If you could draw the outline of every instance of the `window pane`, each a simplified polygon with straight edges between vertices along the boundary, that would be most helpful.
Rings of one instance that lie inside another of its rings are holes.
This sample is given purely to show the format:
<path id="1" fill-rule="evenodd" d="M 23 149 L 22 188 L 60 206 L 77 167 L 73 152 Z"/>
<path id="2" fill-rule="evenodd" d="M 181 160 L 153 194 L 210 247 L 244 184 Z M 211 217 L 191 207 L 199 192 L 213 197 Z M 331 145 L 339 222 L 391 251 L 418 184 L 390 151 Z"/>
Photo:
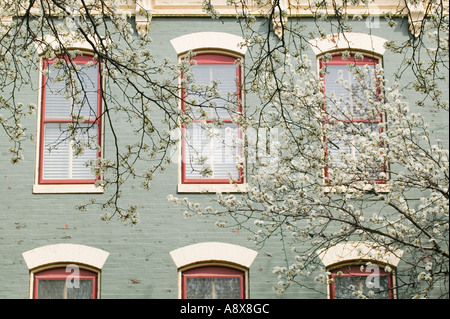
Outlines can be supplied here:
<path id="1" fill-rule="evenodd" d="M 238 138 L 238 125 L 236 124 L 228 123 L 223 125 L 223 127 L 219 129 L 219 135 L 213 137 L 213 142 L 214 146 L 212 151 L 214 160 L 214 178 L 229 179 L 231 175 L 232 180 L 237 180 L 239 177 L 239 171 L 236 167 L 236 158 L 238 154 L 237 140 Z"/>
<path id="2" fill-rule="evenodd" d="M 331 120 L 346 120 L 350 121 L 359 120 L 376 120 L 378 116 L 377 112 L 371 112 L 368 97 L 375 101 L 377 97 L 373 90 L 377 85 L 372 80 L 374 65 L 369 63 L 369 71 L 362 83 L 359 83 L 356 75 L 351 72 L 347 64 L 342 64 L 338 65 L 326 65 L 327 74 L 325 76 L 326 94 L 327 98 L 328 118 Z M 331 98 L 333 93 L 338 101 L 342 97 L 342 102 L 333 103 Z M 362 70 L 367 66 L 363 65 L 358 65 L 355 67 Z M 366 90 L 368 95 L 363 95 Z"/>
<path id="3" fill-rule="evenodd" d="M 93 284 L 92 280 L 79 280 L 79 287 L 72 286 L 74 287 L 68 288 L 67 289 L 67 298 L 70 299 L 91 299 L 93 298 L 92 293 L 93 288 Z"/>
<path id="4" fill-rule="evenodd" d="M 327 108 L 330 115 L 330 119 L 338 119 L 343 120 L 347 119 L 351 111 L 350 109 L 351 97 L 349 89 L 350 79 L 348 71 L 345 65 L 326 65 L 327 74 L 325 76 L 325 90 L 327 98 Z M 340 99 L 342 96 L 342 102 L 333 103 L 331 98 L 334 93 L 336 99 Z M 341 77 L 344 82 L 344 86 L 340 83 L 338 81 Z"/>
<path id="5" fill-rule="evenodd" d="M 233 64 L 220 65 L 214 64 L 200 64 L 192 67 L 194 73 L 195 85 L 206 86 L 211 86 L 214 81 L 218 81 L 217 89 L 220 95 L 220 98 L 207 97 L 200 91 L 188 90 L 188 94 L 187 98 L 188 100 L 193 97 L 197 97 L 199 102 L 207 112 L 207 118 L 231 119 L 228 108 L 226 106 L 227 101 L 234 101 L 237 92 L 236 73 L 236 66 Z M 193 107 L 193 115 L 198 114 L 198 108 Z M 215 104 L 215 108 L 210 108 L 209 106 L 212 101 Z"/>
<path id="6" fill-rule="evenodd" d="M 82 117 L 86 120 L 95 120 L 97 115 L 98 93 L 98 65 L 94 65 L 90 67 L 81 64 L 79 73 L 71 72 L 71 81 L 64 80 L 68 74 L 67 70 L 55 68 L 54 64 L 49 64 L 48 67 L 49 72 L 46 83 L 45 102 L 45 120 L 71 120 L 75 117 Z M 79 100 L 74 103 L 73 94 L 76 90 L 80 92 L 78 96 Z"/>
<path id="7" fill-rule="evenodd" d="M 85 280 L 81 279 L 77 282 L 79 282 L 79 287 L 74 286 L 72 287 L 67 287 L 65 279 L 42 279 L 38 281 L 38 299 L 92 299 L 92 284 L 92 280 Z"/>
<path id="8" fill-rule="evenodd" d="M 38 283 L 39 283 L 38 290 L 38 299 L 62 299 L 64 298 L 64 294 L 65 280 L 39 280 Z"/>
<path id="9" fill-rule="evenodd" d="M 241 299 L 241 278 L 187 278 L 186 281 L 187 281 L 186 294 L 187 299 Z"/>
<path id="10" fill-rule="evenodd" d="M 94 65 L 90 67 L 85 66 L 87 65 L 82 65 L 81 70 L 77 75 L 77 79 L 79 82 L 78 87 L 84 90 L 80 97 L 81 99 L 80 103 L 75 104 L 74 115 L 78 115 L 83 116 L 85 120 L 96 120 L 97 115 L 98 97 L 98 65 Z"/>
<path id="11" fill-rule="evenodd" d="M 185 170 L 186 178 L 198 179 L 207 178 L 212 178 L 211 151 L 211 143 L 210 139 L 207 135 L 207 131 L 199 124 L 195 123 L 186 128 L 185 141 Z"/>
<path id="12" fill-rule="evenodd" d="M 384 166 L 383 161 L 382 146 L 378 147 L 366 146 L 363 145 L 369 145 L 368 141 L 373 142 L 370 134 L 379 133 L 378 122 L 346 122 L 339 126 L 333 123 L 328 123 L 330 129 L 328 136 L 328 144 L 329 168 L 338 168 L 342 169 L 349 168 L 356 176 L 360 173 L 367 173 L 372 178 L 379 179 Z M 355 159 L 354 165 L 347 166 L 344 159 Z"/>
<path id="13" fill-rule="evenodd" d="M 55 69 L 54 64 L 48 64 L 48 73 L 45 90 L 45 120 L 51 120 L 55 119 L 64 120 L 70 120 L 72 119 L 71 115 L 72 101 L 70 98 L 70 89 L 66 87 L 66 81 L 56 81 L 56 79 L 60 74 L 61 78 L 64 74 L 64 71 L 61 69 Z M 69 89 L 69 92 L 65 91 Z"/>
<path id="14" fill-rule="evenodd" d="M 43 165 L 43 179 L 92 179 L 96 177 L 91 171 L 91 166 L 86 166 L 86 163 L 92 160 L 94 164 L 97 157 L 97 139 L 97 125 L 81 125 L 77 130 L 77 135 L 73 141 L 70 140 L 70 136 L 67 124 L 59 123 L 48 123 L 44 125 Z M 81 148 L 85 148 L 81 154 L 76 151 Z M 73 147 L 74 145 L 79 147 Z"/>
<path id="15" fill-rule="evenodd" d="M 239 179 L 239 171 L 236 167 L 236 157 L 238 154 L 237 140 L 239 136 L 239 130 L 237 124 L 229 123 L 225 123 L 219 128 L 207 129 L 200 124 L 195 123 L 186 128 L 185 161 L 186 178 L 193 178 L 198 179 L 205 178 L 227 179 L 231 178 L 235 179 Z M 202 175 L 202 172 L 208 172 L 208 174 Z"/>
<path id="16" fill-rule="evenodd" d="M 70 175 L 70 142 L 67 135 L 67 125 L 55 123 L 50 123 L 44 125 L 43 164 L 43 179 L 69 179 Z"/>
<path id="17" fill-rule="evenodd" d="M 388 286 L 388 276 L 334 276 L 335 298 L 338 299 L 357 299 L 359 295 L 354 292 L 359 291 L 366 296 L 369 296 L 369 292 L 373 291 L 374 295 L 369 298 L 376 299 L 389 299 Z"/>
<path id="18" fill-rule="evenodd" d="M 352 136 L 345 132 L 346 125 L 342 128 L 338 130 L 334 129 L 335 125 L 330 125 L 330 133 L 328 137 L 328 154 L 330 161 L 331 166 L 341 168 L 346 168 L 344 161 L 346 156 L 352 156 L 353 142 Z"/>

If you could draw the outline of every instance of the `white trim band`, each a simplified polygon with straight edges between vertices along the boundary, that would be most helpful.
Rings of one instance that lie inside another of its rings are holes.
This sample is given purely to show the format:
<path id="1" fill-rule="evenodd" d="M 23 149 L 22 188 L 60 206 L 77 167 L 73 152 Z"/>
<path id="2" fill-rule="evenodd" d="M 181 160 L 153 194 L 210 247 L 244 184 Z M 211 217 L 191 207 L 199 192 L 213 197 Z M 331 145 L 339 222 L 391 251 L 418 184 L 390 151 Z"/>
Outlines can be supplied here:
<path id="1" fill-rule="evenodd" d="M 318 55 L 335 50 L 357 50 L 368 51 L 383 55 L 385 51 L 385 44 L 387 40 L 378 36 L 354 32 L 349 32 L 347 33 L 330 34 L 324 39 L 319 37 L 311 40 L 309 42 L 315 54 Z"/>
<path id="2" fill-rule="evenodd" d="M 42 266 L 55 263 L 78 263 L 87 265 L 101 270 L 103 266 L 109 254 L 109 253 L 103 250 L 83 245 L 73 244 L 55 244 L 40 247 L 27 251 L 22 254 L 29 270 Z"/>
<path id="3" fill-rule="evenodd" d="M 191 51 L 202 49 L 215 49 L 232 51 L 240 54 L 245 55 L 247 47 L 240 45 L 244 43 L 244 39 L 242 37 L 232 34 L 221 32 L 199 32 L 195 33 L 188 34 L 175 38 L 170 41 L 178 55 Z"/>
<path id="4" fill-rule="evenodd" d="M 403 251 L 399 249 L 393 251 L 370 242 L 354 241 L 352 242 L 341 243 L 327 249 L 326 248 L 322 249 L 317 252 L 321 260 L 326 267 L 332 266 L 332 265 L 347 261 L 360 260 L 371 260 L 390 265 L 396 267 L 398 264 L 403 254 Z"/>
<path id="5" fill-rule="evenodd" d="M 216 242 L 205 242 L 186 246 L 172 251 L 171 250 L 170 255 L 178 269 L 199 262 L 212 262 L 216 261 L 233 263 L 246 268 L 250 267 L 257 255 L 256 251 L 240 246 L 232 244 Z"/>

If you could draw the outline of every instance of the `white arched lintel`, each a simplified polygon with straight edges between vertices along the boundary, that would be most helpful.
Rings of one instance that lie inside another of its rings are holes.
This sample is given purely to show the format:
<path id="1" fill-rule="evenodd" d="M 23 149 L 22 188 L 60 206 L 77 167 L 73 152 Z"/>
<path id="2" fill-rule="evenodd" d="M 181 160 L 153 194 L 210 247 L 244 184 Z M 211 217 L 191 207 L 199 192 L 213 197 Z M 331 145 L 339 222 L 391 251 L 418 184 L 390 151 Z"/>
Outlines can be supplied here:
<path id="1" fill-rule="evenodd" d="M 385 248 L 370 242 L 354 241 L 350 241 L 352 242 L 340 243 L 332 247 L 319 250 L 317 253 L 323 264 L 327 267 L 333 266 L 333 265 L 349 261 L 362 260 L 373 261 L 389 265 L 396 268 L 404 251 L 397 249 L 398 250 L 393 250 Z"/>
<path id="2" fill-rule="evenodd" d="M 40 57 L 45 51 L 47 46 L 49 46 L 53 52 L 60 51 L 62 46 L 69 50 L 75 50 L 88 51 L 93 52 L 91 44 L 87 41 L 78 41 L 80 40 L 74 41 L 71 37 L 65 36 L 61 36 L 59 40 L 55 37 L 51 35 L 45 35 L 44 37 L 34 42 L 35 47 L 37 52 Z M 92 39 L 90 39 L 92 43 L 96 42 Z"/>
<path id="3" fill-rule="evenodd" d="M 235 264 L 248 269 L 250 267 L 257 255 L 256 251 L 237 245 L 218 242 L 204 242 L 179 248 L 170 252 L 170 255 L 178 269 L 197 263 L 214 262 L 226 262 Z"/>
<path id="4" fill-rule="evenodd" d="M 22 254 L 27 266 L 30 270 L 39 267 L 56 263 L 67 263 L 84 264 L 101 270 L 103 266 L 109 254 L 109 253 L 103 250 L 89 246 L 74 244 L 55 244 L 53 245 L 48 245 L 40 247 L 27 251 Z"/>
<path id="5" fill-rule="evenodd" d="M 345 32 L 347 33 L 332 34 L 328 35 L 325 39 L 321 38 L 316 38 L 309 41 L 310 46 L 316 55 L 318 55 L 337 50 L 355 50 L 372 52 L 382 56 L 386 50 L 384 45 L 388 41 L 381 37 L 364 33 L 352 32 Z"/>
<path id="6" fill-rule="evenodd" d="M 241 55 L 245 55 L 247 48 L 248 47 L 242 46 L 244 39 L 240 36 L 223 32 L 197 32 L 188 34 L 175 38 L 170 41 L 178 55 L 191 51 L 202 49 L 215 49 L 232 51 Z"/>

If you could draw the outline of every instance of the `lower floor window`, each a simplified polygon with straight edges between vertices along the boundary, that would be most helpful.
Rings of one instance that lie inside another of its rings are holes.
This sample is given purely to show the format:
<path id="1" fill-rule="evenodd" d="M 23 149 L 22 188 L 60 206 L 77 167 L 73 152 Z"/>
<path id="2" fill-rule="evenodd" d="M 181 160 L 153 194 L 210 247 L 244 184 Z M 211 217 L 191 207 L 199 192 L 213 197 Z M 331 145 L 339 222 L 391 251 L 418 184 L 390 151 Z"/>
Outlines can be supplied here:
<path id="1" fill-rule="evenodd" d="M 78 268 L 76 265 L 70 265 L 66 267 L 55 268 L 39 272 L 34 275 L 34 292 L 33 297 L 36 299 L 97 299 L 97 288 L 98 274 L 94 272 Z"/>
<path id="2" fill-rule="evenodd" d="M 354 299 L 367 297 L 373 299 L 393 299 L 393 283 L 392 274 L 386 271 L 380 266 L 372 264 L 370 265 L 354 265 L 337 268 L 332 270 L 330 275 L 331 279 L 330 288 L 330 297 L 333 299 Z"/>
<path id="3" fill-rule="evenodd" d="M 214 266 L 212 267 L 202 267 L 193 269 L 183 272 L 182 276 L 183 292 L 182 297 L 185 299 L 245 299 L 244 284 L 244 272 L 234 269 Z"/>

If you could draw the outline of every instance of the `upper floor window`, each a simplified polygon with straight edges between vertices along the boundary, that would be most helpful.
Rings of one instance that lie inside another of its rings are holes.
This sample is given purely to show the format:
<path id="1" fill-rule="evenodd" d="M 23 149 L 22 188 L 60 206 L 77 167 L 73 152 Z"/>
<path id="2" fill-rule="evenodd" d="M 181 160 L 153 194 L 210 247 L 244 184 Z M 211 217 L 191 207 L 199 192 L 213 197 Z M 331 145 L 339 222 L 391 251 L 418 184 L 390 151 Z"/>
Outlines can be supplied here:
<path id="1" fill-rule="evenodd" d="M 242 136 L 241 128 L 233 120 L 233 116 L 242 111 L 241 98 L 241 66 L 236 62 L 237 58 L 232 56 L 211 54 L 199 54 L 191 59 L 195 62 L 192 67 L 194 82 L 183 91 L 182 109 L 191 119 L 191 123 L 183 126 L 181 180 L 181 184 L 218 184 L 243 183 L 244 178 L 241 164 L 239 160 L 242 151 L 238 144 Z"/>
<path id="2" fill-rule="evenodd" d="M 35 273 L 34 275 L 33 290 L 33 299 L 97 299 L 98 275 L 96 272 L 82 269 L 75 265 L 70 265 L 63 267 L 50 269 Z"/>
<path id="3" fill-rule="evenodd" d="M 53 59 L 44 59 L 42 69 L 42 89 L 39 133 L 38 184 L 94 184 L 98 177 L 92 170 L 101 154 L 101 124 L 100 120 L 102 99 L 100 77 L 100 67 L 98 62 L 91 57 L 82 55 L 71 59 L 67 56 L 60 56 Z"/>
<path id="4" fill-rule="evenodd" d="M 364 265 L 356 265 L 352 265 L 336 268 L 330 271 L 330 299 L 356 299 L 360 298 L 383 299 L 390 299 L 394 298 L 393 277 L 392 272 L 387 272 L 383 267 L 376 264 Z"/>
<path id="5" fill-rule="evenodd" d="M 238 270 L 231 268 L 216 266 L 209 266 L 196 268 L 182 272 L 182 299 L 245 299 L 245 275 L 243 271 Z"/>
<path id="6" fill-rule="evenodd" d="M 325 169 L 325 176 L 328 181 L 333 181 L 337 170 L 343 169 L 351 176 L 350 180 L 366 180 L 370 179 L 380 182 L 385 180 L 386 163 L 382 162 L 381 151 L 376 154 L 371 154 L 367 145 L 376 145 L 371 151 L 379 149 L 382 145 L 370 140 L 374 133 L 378 134 L 382 132 L 381 124 L 385 116 L 377 109 L 378 91 L 377 79 L 375 75 L 375 69 L 380 60 L 360 55 L 345 58 L 341 55 L 335 55 L 329 60 L 320 59 L 320 67 L 324 82 L 326 98 L 325 123 L 327 127 L 326 138 L 326 154 L 328 158 L 328 165 Z"/>

